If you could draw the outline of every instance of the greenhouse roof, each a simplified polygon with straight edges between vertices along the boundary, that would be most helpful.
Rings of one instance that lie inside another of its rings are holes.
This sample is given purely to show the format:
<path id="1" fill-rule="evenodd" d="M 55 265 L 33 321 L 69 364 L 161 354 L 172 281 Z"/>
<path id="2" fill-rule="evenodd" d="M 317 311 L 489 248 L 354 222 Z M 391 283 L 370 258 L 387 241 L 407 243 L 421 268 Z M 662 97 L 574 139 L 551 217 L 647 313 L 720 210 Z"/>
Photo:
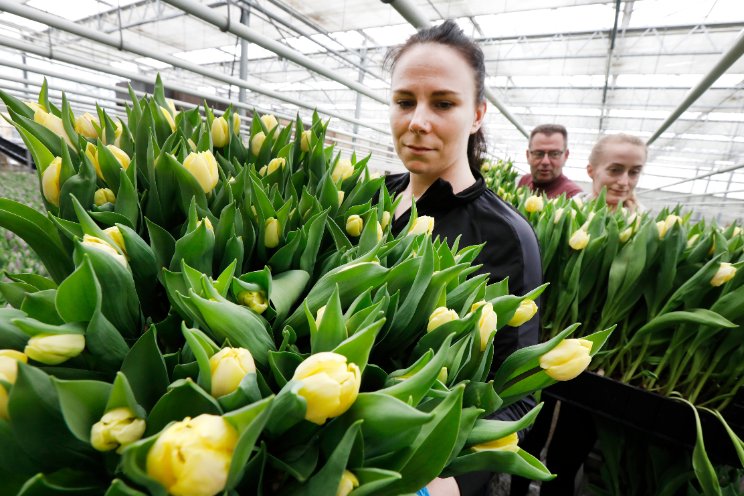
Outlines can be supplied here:
<path id="1" fill-rule="evenodd" d="M 392 5 L 376 0 L 281 1 L 273 0 L 199 2 L 191 0 L 20 0 L 0 0 L 0 87 L 28 100 L 36 94 L 46 74 L 52 99 L 65 90 L 75 110 L 91 110 L 94 100 L 122 114 L 123 85 L 146 91 L 159 72 L 177 101 L 197 103 L 206 97 L 213 101 L 239 101 L 242 78 L 246 105 L 282 116 L 308 118 L 315 107 L 330 123 L 341 149 L 373 154 L 372 165 L 384 170 L 401 170 L 389 136 L 386 98 L 389 76 L 381 67 L 387 48 L 406 39 L 415 29 L 393 5 L 405 3 L 434 23 L 450 17 L 481 44 L 486 56 L 489 88 L 512 119 L 490 105 L 486 127 L 490 151 L 495 158 L 512 158 L 519 169 L 526 170 L 524 132 L 541 123 L 556 122 L 568 127 L 570 155 L 565 171 L 573 179 L 586 180 L 585 166 L 591 147 L 600 134 L 623 131 L 653 140 L 639 188 L 693 195 L 713 195 L 706 200 L 713 211 L 725 205 L 744 212 L 744 58 L 744 9 L 740 0 L 646 0 L 624 1 L 574 0 L 489 0 L 475 1 L 395 0 Z M 726 69 L 657 137 L 663 124 L 717 63 Z M 236 35 L 242 22 L 254 38 L 251 43 Z M 200 7 L 213 17 L 211 23 L 193 14 Z M 246 61 L 241 79 L 241 54 L 244 49 Z M 660 207 L 648 196 L 650 207 Z"/>

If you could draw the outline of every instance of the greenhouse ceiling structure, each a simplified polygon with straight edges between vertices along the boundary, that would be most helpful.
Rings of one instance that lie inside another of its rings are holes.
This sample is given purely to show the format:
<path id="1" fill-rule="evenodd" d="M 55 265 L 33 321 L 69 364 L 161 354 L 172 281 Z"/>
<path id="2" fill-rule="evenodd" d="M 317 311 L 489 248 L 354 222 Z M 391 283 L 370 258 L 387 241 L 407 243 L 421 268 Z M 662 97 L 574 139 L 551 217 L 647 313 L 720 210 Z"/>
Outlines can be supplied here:
<path id="1" fill-rule="evenodd" d="M 743 0 L 385 0 L 329 0 L 318 2 L 291 0 L 239 0 L 217 1 L 179 0 L 0 0 L 0 87 L 21 98 L 33 99 L 46 76 L 52 98 L 59 100 L 65 90 L 75 111 L 92 111 L 96 102 L 123 116 L 128 84 L 137 92 L 149 92 L 158 72 L 177 105 L 184 108 L 200 104 L 205 98 L 216 109 L 236 101 L 241 111 L 271 112 L 286 120 L 298 114 L 308 120 L 314 110 L 330 122 L 331 136 L 345 153 L 372 154 L 371 165 L 379 170 L 401 171 L 388 130 L 388 74 L 382 66 L 387 48 L 403 41 L 419 26 L 451 18 L 480 43 L 486 56 L 490 105 L 486 125 L 490 154 L 495 158 L 510 158 L 521 171 L 527 170 L 525 152 L 529 130 L 540 123 L 562 123 L 568 128 L 570 154 L 565 171 L 572 180 L 587 181 L 585 167 L 592 145 L 601 134 L 619 132 L 636 134 L 649 142 L 649 159 L 640 183 L 641 197 L 652 209 L 681 202 L 728 221 L 744 217 L 744 28 Z M 3 134 L 14 140 L 10 126 L 4 123 Z"/>

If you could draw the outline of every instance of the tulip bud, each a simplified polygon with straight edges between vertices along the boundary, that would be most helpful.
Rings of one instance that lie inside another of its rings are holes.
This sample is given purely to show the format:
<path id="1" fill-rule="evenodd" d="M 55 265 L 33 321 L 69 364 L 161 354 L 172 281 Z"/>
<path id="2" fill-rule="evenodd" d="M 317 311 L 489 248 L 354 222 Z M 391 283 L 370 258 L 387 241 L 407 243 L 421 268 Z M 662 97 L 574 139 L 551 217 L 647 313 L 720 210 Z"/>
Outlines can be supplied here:
<path id="1" fill-rule="evenodd" d="M 555 212 L 553 221 L 555 225 L 556 224 L 560 221 L 562 217 L 564 212 L 564 208 L 563 207 L 559 207 Z"/>
<path id="2" fill-rule="evenodd" d="M 167 492 L 174 496 L 211 496 L 222 492 L 225 488 L 232 459 L 238 440 L 238 434 L 234 427 L 221 416 L 202 414 L 195 418 L 186 417 L 183 421 L 172 423 L 163 430 L 147 454 L 146 463 L 147 474 L 164 486 Z"/>
<path id="3" fill-rule="evenodd" d="M 316 326 L 320 326 L 320 324 L 324 315 L 326 309 L 326 305 L 324 305 L 320 307 L 316 313 L 315 320 Z"/>
<path id="4" fill-rule="evenodd" d="M 733 231 L 731 237 L 732 238 L 736 237 L 740 235 L 742 231 L 742 228 L 738 226 L 736 226 Z"/>
<path id="5" fill-rule="evenodd" d="M 519 327 L 532 318 L 537 312 L 538 308 L 535 302 L 529 299 L 523 299 L 512 318 L 508 321 L 507 325 L 514 327 Z"/>
<path id="6" fill-rule="evenodd" d="M 2 383 L 0 383 L 0 419 L 9 420 L 8 409 L 8 399 L 9 401 L 8 393 Z"/>
<path id="7" fill-rule="evenodd" d="M 258 155 L 264 142 L 266 137 L 263 131 L 260 131 L 254 135 L 251 139 L 250 144 L 251 151 L 254 155 Z"/>
<path id="8" fill-rule="evenodd" d="M 475 445 L 470 448 L 474 451 L 507 451 L 516 452 L 520 449 L 518 445 L 519 438 L 516 432 L 502 438 Z"/>
<path id="9" fill-rule="evenodd" d="M 113 226 L 103 230 L 111 238 L 126 256 L 127 253 L 125 243 L 121 232 L 117 226 Z"/>
<path id="10" fill-rule="evenodd" d="M 362 218 L 358 215 L 352 215 L 347 218 L 346 224 L 346 232 L 350 235 L 356 237 L 360 236 L 363 229 L 364 223 Z"/>
<path id="11" fill-rule="evenodd" d="M 214 232 L 214 228 L 213 225 L 208 217 L 204 217 L 203 219 L 198 220 L 196 225 L 197 229 L 203 222 L 208 231 Z"/>
<path id="12" fill-rule="evenodd" d="M 112 190 L 108 188 L 98 188 L 94 194 L 94 204 L 99 207 L 107 203 L 115 203 L 116 197 Z"/>
<path id="13" fill-rule="evenodd" d="M 28 357 L 38 362 L 50 365 L 56 365 L 64 362 L 71 358 L 78 356 L 83 350 L 85 346 L 85 337 L 81 334 L 39 334 L 30 338 L 25 347 L 24 352 Z"/>
<path id="14" fill-rule="evenodd" d="M 729 281 L 735 276 L 737 270 L 731 263 L 721 262 L 716 273 L 710 281 L 711 286 L 718 287 L 724 284 Z"/>
<path id="15" fill-rule="evenodd" d="M 237 299 L 239 304 L 246 306 L 256 313 L 261 315 L 268 307 L 268 301 L 263 291 L 259 291 L 245 290 L 247 291 L 242 291 L 238 294 Z"/>
<path id="16" fill-rule="evenodd" d="M 433 233 L 434 225 L 434 218 L 430 216 L 418 216 L 413 225 L 409 230 L 408 235 L 414 235 L 425 234 L 429 235 Z"/>
<path id="17" fill-rule="evenodd" d="M 337 192 L 338 201 L 338 205 L 341 206 L 345 197 L 345 192 L 342 190 L 341 190 Z"/>
<path id="18" fill-rule="evenodd" d="M 571 248 L 578 251 L 583 250 L 587 245 L 589 241 L 590 236 L 586 230 L 582 229 L 579 229 L 573 233 L 569 240 L 569 244 Z"/>
<path id="19" fill-rule="evenodd" d="M 235 112 L 233 112 L 232 115 L 233 132 L 236 136 L 240 134 L 240 128 L 241 120 L 239 115 Z"/>
<path id="20" fill-rule="evenodd" d="M 361 374 L 357 365 L 353 363 L 348 363 L 345 356 L 331 352 L 320 352 L 310 356 L 299 365 L 294 373 L 293 380 L 300 381 L 302 385 L 297 394 L 305 399 L 307 407 L 305 417 L 309 421 L 322 426 L 328 418 L 340 416 L 350 408 L 356 399 L 359 392 L 361 380 Z"/>
<path id="21" fill-rule="evenodd" d="M 60 176 L 62 161 L 61 157 L 55 157 L 49 165 L 44 171 L 42 175 L 42 191 L 43 195 L 48 202 L 53 205 L 59 207 L 60 201 Z"/>
<path id="22" fill-rule="evenodd" d="M 388 211 L 384 211 L 382 214 L 380 224 L 381 222 L 381 228 L 386 229 L 390 222 L 391 218 L 391 213 Z"/>
<path id="23" fill-rule="evenodd" d="M 212 123 L 211 130 L 211 135 L 212 141 L 215 147 L 221 148 L 227 145 L 229 141 L 229 127 L 226 119 L 222 116 L 214 119 Z"/>
<path id="24" fill-rule="evenodd" d="M 377 234 L 377 240 L 378 242 L 382 239 L 384 234 L 381 224 L 378 221 L 377 224 L 376 228 Z"/>
<path id="25" fill-rule="evenodd" d="M 35 112 L 34 113 L 38 111 L 47 112 L 47 109 L 43 106 L 36 102 L 33 102 L 27 101 L 23 103 Z"/>
<path id="26" fill-rule="evenodd" d="M 62 119 L 53 114 L 47 112 L 39 108 L 34 114 L 34 121 L 39 124 L 40 124 L 48 129 L 58 136 L 62 137 L 69 146 L 75 148 L 75 146 L 65 131 Z"/>
<path id="27" fill-rule="evenodd" d="M 539 196 L 533 195 L 528 197 L 525 203 L 525 209 L 528 213 L 532 213 L 542 211 L 544 206 L 543 199 Z"/>
<path id="28" fill-rule="evenodd" d="M 209 193 L 214 189 L 217 184 L 219 177 L 217 161 L 211 151 L 206 151 L 202 152 L 191 152 L 186 158 L 183 163 L 184 168 L 190 172 L 196 179 L 205 193 Z"/>
<path id="29" fill-rule="evenodd" d="M 160 109 L 171 130 L 171 132 L 175 132 L 176 126 L 175 122 L 173 117 L 167 108 L 160 106 Z"/>
<path id="30" fill-rule="evenodd" d="M 347 470 L 344 470 L 337 491 L 336 496 L 348 496 L 353 490 L 359 486 L 359 482 L 356 476 L 351 472 Z"/>
<path id="31" fill-rule="evenodd" d="M 583 207 L 584 203 L 580 196 L 575 196 L 571 198 L 573 202 L 578 209 L 580 209 Z"/>
<path id="32" fill-rule="evenodd" d="M 11 384 L 15 383 L 17 376 L 17 363 L 20 362 L 27 363 L 28 359 L 25 354 L 16 350 L 4 349 L 0 351 L 0 379 L 5 381 Z"/>
<path id="33" fill-rule="evenodd" d="M 247 349 L 241 348 L 224 348 L 210 357 L 209 361 L 211 376 L 211 393 L 213 397 L 217 398 L 231 393 L 236 390 L 244 377 L 248 374 L 256 371 L 255 363 L 251 354 Z"/>
<path id="34" fill-rule="evenodd" d="M 269 132 L 275 127 L 279 124 L 276 118 L 273 114 L 266 114 L 260 117 L 260 119 L 266 128 L 268 133 Z"/>
<path id="35" fill-rule="evenodd" d="M 268 167 L 266 164 L 259 169 L 258 174 L 262 177 L 267 175 L 267 171 Z"/>
<path id="36" fill-rule="evenodd" d="M 278 246 L 280 241 L 280 235 L 281 227 L 278 220 L 273 217 L 269 217 L 271 218 L 266 219 L 265 223 L 264 244 L 266 248 L 274 248 Z"/>
<path id="37" fill-rule="evenodd" d="M 632 226 L 623 230 L 619 235 L 619 240 L 622 244 L 623 243 L 627 242 L 633 232 L 633 228 Z"/>
<path id="38" fill-rule="evenodd" d="M 83 115 L 76 117 L 74 124 L 74 128 L 77 133 L 87 138 L 91 139 L 95 139 L 98 137 L 98 133 L 94 127 L 93 123 L 96 119 L 91 114 L 86 112 Z"/>
<path id="39" fill-rule="evenodd" d="M 301 139 L 301 151 L 303 152 L 307 152 L 310 150 L 311 136 L 311 132 L 310 130 L 306 130 L 302 132 Z"/>
<path id="40" fill-rule="evenodd" d="M 85 234 L 83 238 L 82 245 L 102 252 L 114 258 L 119 263 L 125 267 L 128 266 L 126 258 L 122 255 L 106 241 L 97 237 Z"/>
<path id="41" fill-rule="evenodd" d="M 174 102 L 173 99 L 167 98 L 166 101 L 167 106 L 173 116 L 177 115 L 178 113 Z"/>
<path id="42" fill-rule="evenodd" d="M 473 304 L 470 311 L 475 312 L 478 308 L 483 307 L 478 323 L 478 327 L 480 338 L 480 348 L 481 352 L 485 351 L 490 337 L 497 327 L 497 315 L 493 309 L 493 304 L 484 301 L 480 301 Z"/>
<path id="43" fill-rule="evenodd" d="M 491 168 L 491 164 L 488 162 L 484 161 L 481 166 L 481 171 L 484 172 L 488 172 Z"/>
<path id="44" fill-rule="evenodd" d="M 428 320 L 427 332 L 430 332 L 442 325 L 451 321 L 457 320 L 459 317 L 456 311 L 449 309 L 446 307 L 437 307 L 431 314 Z"/>
<path id="45" fill-rule="evenodd" d="M 439 374 L 437 376 L 437 380 L 444 384 L 446 383 L 448 376 L 448 371 L 447 367 L 442 367 L 440 370 Z"/>
<path id="46" fill-rule="evenodd" d="M 669 214 L 664 221 L 657 222 L 657 228 L 659 232 L 659 239 L 663 239 L 668 231 L 673 227 L 675 223 L 681 223 L 682 219 L 678 216 L 673 214 Z"/>
<path id="47" fill-rule="evenodd" d="M 688 249 L 689 248 L 690 248 L 696 243 L 700 236 L 700 234 L 698 233 L 689 238 L 686 245 Z"/>
<path id="48" fill-rule="evenodd" d="M 105 145 L 111 152 L 119 163 L 120 166 L 125 170 L 127 170 L 131 162 L 130 158 L 127 153 L 122 150 L 114 145 Z"/>
<path id="49" fill-rule="evenodd" d="M 101 420 L 92 426 L 90 435 L 92 448 L 104 452 L 123 447 L 140 439 L 145 431 L 146 425 L 145 420 L 138 418 L 128 407 L 120 407 L 108 411 L 102 416 Z"/>
<path id="50" fill-rule="evenodd" d="M 354 168 L 350 160 L 346 159 L 340 159 L 336 164 L 332 172 L 331 177 L 335 184 L 346 179 L 351 176 L 354 172 Z"/>
<path id="51" fill-rule="evenodd" d="M 540 357 L 539 364 L 552 379 L 559 381 L 566 381 L 574 378 L 586 369 L 591 360 L 590 354 L 592 347 L 592 342 L 585 339 L 564 339 L 555 347 Z"/>
<path id="52" fill-rule="evenodd" d="M 275 158 L 270 161 L 267 167 L 267 174 L 271 174 L 277 170 L 282 169 L 286 167 L 286 160 L 280 157 L 279 158 Z"/>

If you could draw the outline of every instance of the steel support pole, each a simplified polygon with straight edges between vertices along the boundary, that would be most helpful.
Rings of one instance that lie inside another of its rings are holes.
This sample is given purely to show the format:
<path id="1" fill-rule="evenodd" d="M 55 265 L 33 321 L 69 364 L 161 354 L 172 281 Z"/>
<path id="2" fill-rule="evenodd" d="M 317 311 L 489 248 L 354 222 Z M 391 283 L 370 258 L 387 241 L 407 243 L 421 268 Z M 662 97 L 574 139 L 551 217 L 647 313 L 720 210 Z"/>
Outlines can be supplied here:
<path id="1" fill-rule="evenodd" d="M 240 57 L 239 76 L 241 80 L 246 81 L 248 73 L 248 41 L 242 38 L 240 40 L 240 46 L 241 50 Z M 250 7 L 241 7 L 241 17 L 240 21 L 242 25 L 248 26 L 250 19 Z M 243 104 L 247 103 L 247 93 L 245 88 L 240 87 L 239 92 L 239 102 Z M 244 116 L 248 115 L 245 110 L 241 110 L 241 114 Z"/>
<path id="2" fill-rule="evenodd" d="M 679 105 L 662 124 L 659 128 L 647 141 L 647 145 L 653 143 L 667 129 L 706 91 L 711 87 L 713 83 L 733 65 L 744 53 L 744 30 L 742 30 L 732 46 L 719 60 L 716 64 L 701 80 L 698 84 L 691 89 Z"/>
<path id="3" fill-rule="evenodd" d="M 316 110 L 320 113 L 343 120 L 352 124 L 356 123 L 385 135 L 389 135 L 389 130 L 367 124 L 339 113 L 310 104 L 275 91 L 268 90 L 256 85 L 243 81 L 236 77 L 216 73 L 212 70 L 170 55 L 165 54 L 138 44 L 124 40 L 118 36 L 110 35 L 79 25 L 73 22 L 15 2 L 11 0 L 0 0 L 0 10 L 42 23 L 47 25 L 118 49 L 154 59 L 185 70 L 196 73 L 208 78 L 247 89 L 296 106 L 310 110 Z M 193 94 L 193 89 L 188 92 Z"/>
<path id="4" fill-rule="evenodd" d="M 388 104 L 384 98 L 365 86 L 337 74 L 332 70 L 314 61 L 308 57 L 296 51 L 241 24 L 232 24 L 230 17 L 218 13 L 213 9 L 193 0 L 164 0 L 165 2 L 182 10 L 204 21 L 217 27 L 221 30 L 234 34 L 299 65 L 324 76 L 383 104 Z"/>
<path id="5" fill-rule="evenodd" d="M 431 23 L 427 17 L 423 14 L 411 0 L 381 0 L 383 3 L 391 5 L 408 22 L 417 29 L 421 29 L 430 27 Z M 529 137 L 529 134 L 521 124 L 500 101 L 490 88 L 485 86 L 485 96 L 516 129 L 525 137 Z"/>

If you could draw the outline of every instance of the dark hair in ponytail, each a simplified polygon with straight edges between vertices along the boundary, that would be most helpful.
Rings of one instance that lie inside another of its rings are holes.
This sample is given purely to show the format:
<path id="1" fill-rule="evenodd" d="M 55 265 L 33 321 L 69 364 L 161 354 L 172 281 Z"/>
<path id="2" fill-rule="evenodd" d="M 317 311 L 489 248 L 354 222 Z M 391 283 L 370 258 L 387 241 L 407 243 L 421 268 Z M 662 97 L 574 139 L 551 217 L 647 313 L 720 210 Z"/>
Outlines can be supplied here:
<path id="1" fill-rule="evenodd" d="M 415 45 L 427 43 L 438 43 L 453 48 L 460 53 L 473 70 L 476 93 L 476 104 L 485 100 L 485 66 L 484 55 L 481 49 L 472 39 L 465 35 L 459 26 L 453 20 L 447 20 L 440 25 L 422 30 L 413 35 L 403 44 L 389 50 L 385 58 L 384 67 L 392 71 L 402 55 Z M 483 158 L 487 151 L 487 145 L 482 125 L 468 140 L 467 154 L 470 167 L 478 176 Z"/>

